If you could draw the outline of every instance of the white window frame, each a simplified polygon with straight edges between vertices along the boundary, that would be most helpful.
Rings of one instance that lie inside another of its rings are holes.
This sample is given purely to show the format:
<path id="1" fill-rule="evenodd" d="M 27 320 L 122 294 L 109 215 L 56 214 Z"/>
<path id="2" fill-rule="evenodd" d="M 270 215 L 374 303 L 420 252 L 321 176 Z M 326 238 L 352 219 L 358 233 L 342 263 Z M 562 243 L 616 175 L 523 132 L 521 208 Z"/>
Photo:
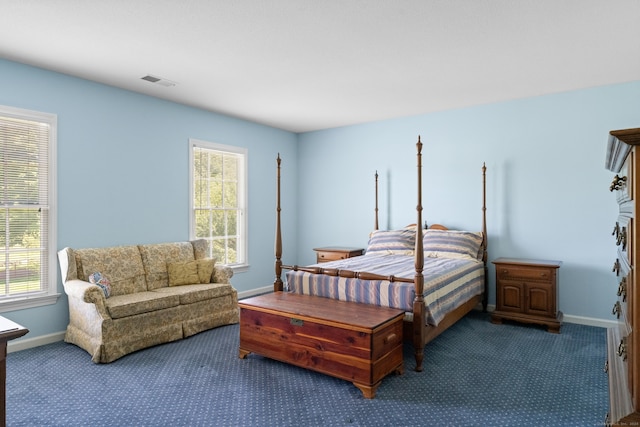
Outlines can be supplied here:
<path id="1" fill-rule="evenodd" d="M 49 126 L 49 140 L 47 157 L 48 161 L 48 186 L 47 190 L 48 210 L 47 237 L 48 241 L 45 258 L 48 264 L 47 277 L 43 277 L 41 272 L 41 279 L 44 283 L 44 290 L 14 297 L 0 297 L 0 312 L 5 312 L 55 304 L 60 295 L 57 290 L 58 271 L 57 266 L 57 137 L 57 115 L 53 114 L 0 105 L 0 116 L 43 123 Z"/>
<path id="2" fill-rule="evenodd" d="M 238 201 L 241 218 L 238 222 L 240 228 L 239 233 L 237 252 L 242 261 L 234 264 L 225 264 L 235 272 L 247 271 L 249 267 L 248 252 L 248 150 L 245 148 L 227 145 L 190 138 L 189 141 L 189 233 L 190 239 L 196 239 L 195 232 L 194 182 L 194 149 L 197 148 L 222 152 L 232 153 L 239 156 L 241 160 L 238 173 Z"/>

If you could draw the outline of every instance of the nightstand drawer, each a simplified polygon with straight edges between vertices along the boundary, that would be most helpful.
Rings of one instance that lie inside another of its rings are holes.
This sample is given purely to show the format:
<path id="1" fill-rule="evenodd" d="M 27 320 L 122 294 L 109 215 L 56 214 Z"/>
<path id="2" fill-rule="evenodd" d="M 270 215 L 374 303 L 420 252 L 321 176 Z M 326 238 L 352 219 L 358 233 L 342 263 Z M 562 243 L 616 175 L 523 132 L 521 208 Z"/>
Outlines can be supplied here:
<path id="1" fill-rule="evenodd" d="M 316 248 L 312 249 L 317 253 L 317 263 L 319 263 L 340 260 L 344 259 L 358 256 L 363 255 L 364 249 L 360 248 L 344 247 L 326 247 L 324 248 Z"/>
<path id="2" fill-rule="evenodd" d="M 344 259 L 348 258 L 348 254 L 347 254 L 340 252 L 318 251 L 317 254 L 317 258 L 318 262 L 324 262 L 337 260 Z"/>
<path id="3" fill-rule="evenodd" d="M 503 279 L 514 280 L 518 279 L 527 280 L 534 280 L 540 282 L 551 282 L 555 276 L 555 269 L 549 268 L 540 268 L 542 267 L 531 268 L 516 266 L 509 266 L 501 265 L 496 267 L 496 271 L 499 279 Z"/>

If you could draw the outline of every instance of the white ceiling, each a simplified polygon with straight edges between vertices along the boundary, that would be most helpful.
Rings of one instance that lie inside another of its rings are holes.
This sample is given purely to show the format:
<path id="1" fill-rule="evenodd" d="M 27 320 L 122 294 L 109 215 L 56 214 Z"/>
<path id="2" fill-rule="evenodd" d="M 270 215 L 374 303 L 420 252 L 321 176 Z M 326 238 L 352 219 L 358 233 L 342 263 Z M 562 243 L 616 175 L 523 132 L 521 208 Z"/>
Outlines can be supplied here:
<path id="1" fill-rule="evenodd" d="M 640 0 L 87 0 L 0 0 L 0 57 L 64 73 L 296 132 L 302 132 L 559 92 L 602 85 L 640 80 Z M 141 80 L 147 74 L 177 82 L 169 88 Z"/>

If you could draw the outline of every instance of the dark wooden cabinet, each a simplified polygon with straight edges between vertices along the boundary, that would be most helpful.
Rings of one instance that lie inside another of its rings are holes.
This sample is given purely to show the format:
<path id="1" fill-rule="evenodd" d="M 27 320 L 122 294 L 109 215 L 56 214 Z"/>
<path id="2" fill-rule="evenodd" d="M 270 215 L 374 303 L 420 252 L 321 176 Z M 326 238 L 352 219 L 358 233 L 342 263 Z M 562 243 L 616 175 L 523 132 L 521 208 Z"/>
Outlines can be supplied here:
<path id="1" fill-rule="evenodd" d="M 639 264 L 638 229 L 635 225 L 635 215 L 640 186 L 640 177 L 637 171 L 637 147 L 640 143 L 640 128 L 611 131 L 608 138 L 605 167 L 615 175 L 608 189 L 615 195 L 615 202 L 618 206 L 618 217 L 611 220 L 612 234 L 612 269 L 610 303 L 612 316 L 618 322 L 617 326 L 607 329 L 607 362 L 606 367 L 609 385 L 609 412 L 607 416 L 607 425 L 625 426 L 640 425 L 640 347 L 640 316 L 634 315 L 640 309 L 639 305 L 638 289 L 639 275 L 634 272 Z"/>
<path id="2" fill-rule="evenodd" d="M 317 263 L 327 262 L 349 258 L 359 256 L 364 254 L 364 248 L 346 247 L 339 247 L 328 247 L 316 248 L 312 249 L 316 252 Z"/>
<path id="3" fill-rule="evenodd" d="M 550 332 L 559 333 L 563 315 L 557 308 L 558 296 L 558 277 L 557 272 L 562 263 L 558 261 L 542 260 L 530 260 L 510 258 L 499 258 L 493 261 L 496 269 L 496 308 L 492 315 L 492 322 L 499 324 L 505 319 L 528 323 L 534 323 L 546 325 Z"/>
<path id="4" fill-rule="evenodd" d="M 4 427 L 6 424 L 6 369 L 7 347 L 8 341 L 21 337 L 29 332 L 28 329 L 10 320 L 0 316 L 0 427 Z"/>

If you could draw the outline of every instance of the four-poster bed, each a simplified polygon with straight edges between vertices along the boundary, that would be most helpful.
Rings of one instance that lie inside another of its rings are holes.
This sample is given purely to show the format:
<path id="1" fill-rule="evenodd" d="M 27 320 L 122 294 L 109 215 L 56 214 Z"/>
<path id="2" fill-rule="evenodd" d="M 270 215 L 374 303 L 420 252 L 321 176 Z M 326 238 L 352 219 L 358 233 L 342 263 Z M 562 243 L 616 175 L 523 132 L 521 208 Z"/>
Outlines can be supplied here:
<path id="1" fill-rule="evenodd" d="M 452 231 L 441 225 L 433 225 L 425 230 L 420 226 L 413 225 L 400 230 L 378 231 L 378 184 L 376 175 L 375 231 L 371 235 L 367 252 L 361 256 L 312 266 L 283 265 L 282 260 L 282 244 L 280 214 L 280 174 L 281 160 L 278 154 L 277 163 L 277 192 L 274 293 L 285 290 L 282 275 L 283 269 L 290 270 L 287 274 L 288 291 L 315 296 L 401 309 L 406 312 L 403 331 L 405 340 L 411 340 L 415 349 L 416 371 L 422 371 L 424 346 L 479 304 L 486 310 L 487 298 L 486 284 L 487 270 L 486 188 L 486 167 L 482 165 L 482 232 Z M 417 215 L 416 224 L 422 224 L 422 144 L 418 136 L 417 149 Z"/>

